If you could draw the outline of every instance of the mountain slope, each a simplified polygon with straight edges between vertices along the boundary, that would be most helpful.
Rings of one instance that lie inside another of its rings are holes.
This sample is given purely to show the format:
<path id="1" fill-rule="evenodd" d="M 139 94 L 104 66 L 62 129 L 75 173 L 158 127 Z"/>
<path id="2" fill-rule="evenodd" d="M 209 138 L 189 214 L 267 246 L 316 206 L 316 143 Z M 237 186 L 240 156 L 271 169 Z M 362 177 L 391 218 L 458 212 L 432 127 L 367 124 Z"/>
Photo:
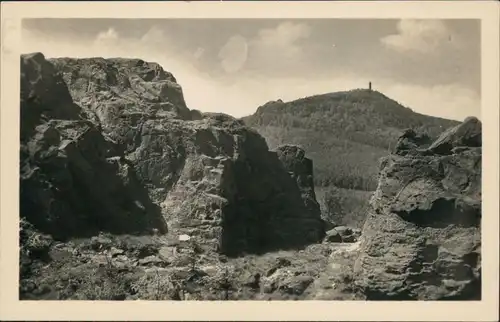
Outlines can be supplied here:
<path id="1" fill-rule="evenodd" d="M 270 149 L 284 143 L 297 144 L 302 146 L 314 161 L 315 185 L 320 186 L 335 185 L 342 188 L 373 191 L 376 187 L 379 159 L 387 154 L 388 150 L 392 149 L 405 129 L 412 128 L 417 132 L 427 134 L 432 140 L 448 128 L 456 125 L 460 122 L 418 114 L 379 92 L 363 89 L 358 89 L 350 91 L 330 93 L 308 97 L 289 102 L 277 101 L 269 102 L 258 108 L 255 114 L 243 118 L 245 123 L 253 127 L 266 138 Z"/>

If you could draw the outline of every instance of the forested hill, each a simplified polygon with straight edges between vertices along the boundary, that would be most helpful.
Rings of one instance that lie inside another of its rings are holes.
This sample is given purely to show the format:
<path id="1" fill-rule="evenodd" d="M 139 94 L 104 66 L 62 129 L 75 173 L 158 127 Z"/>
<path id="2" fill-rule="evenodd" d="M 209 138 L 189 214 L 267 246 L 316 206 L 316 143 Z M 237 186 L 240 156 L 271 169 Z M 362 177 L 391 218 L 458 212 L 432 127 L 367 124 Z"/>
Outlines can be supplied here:
<path id="1" fill-rule="evenodd" d="M 269 102 L 258 108 L 255 114 L 242 118 L 246 123 L 259 131 L 266 139 L 271 149 L 282 143 L 298 144 L 304 147 L 308 155 L 314 161 L 316 186 L 324 186 L 334 185 L 344 188 L 362 190 L 372 190 L 376 188 L 379 158 L 387 155 L 387 151 L 396 143 L 403 130 L 411 128 L 435 138 L 446 129 L 460 122 L 425 115 L 417 113 L 393 100 L 379 92 L 366 89 L 357 89 L 351 91 L 330 93 L 308 97 L 289 102 L 277 101 Z"/>

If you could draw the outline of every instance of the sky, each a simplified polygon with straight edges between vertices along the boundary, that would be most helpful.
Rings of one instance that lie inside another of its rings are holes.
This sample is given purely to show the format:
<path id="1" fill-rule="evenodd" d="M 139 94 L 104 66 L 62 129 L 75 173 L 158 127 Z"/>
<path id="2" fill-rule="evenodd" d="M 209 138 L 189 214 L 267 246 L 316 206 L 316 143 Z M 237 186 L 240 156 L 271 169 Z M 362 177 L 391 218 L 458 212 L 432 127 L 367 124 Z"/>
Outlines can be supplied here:
<path id="1" fill-rule="evenodd" d="M 97 19 L 23 19 L 21 52 L 41 52 L 47 57 L 130 57 L 158 63 L 174 75 L 183 89 L 188 108 L 209 112 L 222 112 L 238 117 L 252 114 L 260 106 L 269 101 L 280 99 L 287 101 L 313 95 L 357 88 L 366 88 L 371 80 L 373 88 L 419 113 L 458 120 L 471 116 L 480 117 L 481 77 L 480 20 L 450 19 L 444 20 L 349 19 Z"/>

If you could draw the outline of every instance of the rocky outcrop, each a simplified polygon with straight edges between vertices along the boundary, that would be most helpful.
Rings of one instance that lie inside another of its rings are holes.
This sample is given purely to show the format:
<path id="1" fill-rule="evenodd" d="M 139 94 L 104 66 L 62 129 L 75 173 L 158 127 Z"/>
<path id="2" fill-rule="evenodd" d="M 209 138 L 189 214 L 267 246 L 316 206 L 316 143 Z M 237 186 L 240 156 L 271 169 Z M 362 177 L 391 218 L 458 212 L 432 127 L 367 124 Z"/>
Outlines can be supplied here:
<path id="1" fill-rule="evenodd" d="M 105 138 L 96 126 L 85 118 L 84 110 L 74 103 L 64 81 L 51 63 L 40 53 L 22 56 L 21 63 L 21 137 L 20 160 L 20 214 L 41 230 L 52 235 L 56 238 L 92 234 L 102 229 L 117 233 L 136 233 L 154 228 L 165 232 L 166 227 L 159 208 L 150 199 L 147 192 L 139 181 L 131 164 L 116 152 L 116 145 Z"/>
<path id="2" fill-rule="evenodd" d="M 193 243 L 227 254 L 262 251 L 274 247 L 294 247 L 321 240 L 324 232 L 310 179 L 310 161 L 299 155 L 298 164 L 305 163 L 306 171 L 298 174 L 299 182 L 289 174 L 288 164 L 293 158 L 280 161 L 280 152 L 270 152 L 264 139 L 241 122 L 226 115 L 189 111 L 184 101 L 181 88 L 172 75 L 156 64 L 136 59 L 104 59 L 100 58 L 78 59 L 62 58 L 46 60 L 41 53 L 21 56 L 21 215 L 41 230 L 59 238 L 96 234 L 97 230 L 118 233 L 147 233 L 155 231 L 177 235 L 188 234 Z"/>
<path id="3" fill-rule="evenodd" d="M 310 213 L 314 214 L 311 219 L 317 223 L 314 225 L 323 225 L 322 220 L 318 222 L 318 220 L 321 216 L 320 206 L 316 199 L 316 196 L 314 188 L 313 171 L 313 161 L 305 156 L 305 151 L 301 147 L 294 145 L 288 145 L 277 146 L 276 152 L 280 161 L 293 179 L 294 179 L 301 193 L 302 199 L 304 202 Z"/>
<path id="4" fill-rule="evenodd" d="M 467 147 L 482 147 L 482 128 L 481 123 L 476 117 L 468 117 L 461 126 L 453 127 L 443 133 L 429 148 L 430 151 L 440 154 L 451 154 L 454 148 Z"/>
<path id="5" fill-rule="evenodd" d="M 404 155 L 408 154 L 411 151 L 427 146 L 432 143 L 430 137 L 425 134 L 418 133 L 411 129 L 406 129 L 403 133 L 398 139 L 398 141 L 393 151 L 395 154 Z"/>
<path id="6" fill-rule="evenodd" d="M 416 147 L 404 155 L 394 153 L 382 160 L 378 187 L 371 200 L 371 209 L 363 229 L 359 253 L 354 270 L 356 287 L 370 300 L 477 300 L 481 298 L 481 235 L 480 230 L 481 210 L 481 124 L 477 119 L 471 117 L 461 124 L 447 131 L 428 148 Z"/>

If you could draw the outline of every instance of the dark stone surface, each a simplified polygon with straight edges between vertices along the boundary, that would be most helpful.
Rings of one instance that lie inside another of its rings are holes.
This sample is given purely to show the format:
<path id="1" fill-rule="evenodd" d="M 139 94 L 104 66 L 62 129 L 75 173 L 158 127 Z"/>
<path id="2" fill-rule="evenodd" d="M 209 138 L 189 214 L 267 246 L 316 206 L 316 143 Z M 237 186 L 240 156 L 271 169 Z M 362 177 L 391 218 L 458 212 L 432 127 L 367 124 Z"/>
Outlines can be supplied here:
<path id="1" fill-rule="evenodd" d="M 475 119 L 468 119 L 463 123 L 447 131 L 427 149 L 403 156 L 395 154 L 388 156 L 382 163 L 378 188 L 371 200 L 372 209 L 363 228 L 358 258 L 355 264 L 355 284 L 368 300 L 479 300 L 481 295 L 481 154 L 480 123 Z M 457 146 L 463 147 L 451 153 L 452 148 Z"/>

